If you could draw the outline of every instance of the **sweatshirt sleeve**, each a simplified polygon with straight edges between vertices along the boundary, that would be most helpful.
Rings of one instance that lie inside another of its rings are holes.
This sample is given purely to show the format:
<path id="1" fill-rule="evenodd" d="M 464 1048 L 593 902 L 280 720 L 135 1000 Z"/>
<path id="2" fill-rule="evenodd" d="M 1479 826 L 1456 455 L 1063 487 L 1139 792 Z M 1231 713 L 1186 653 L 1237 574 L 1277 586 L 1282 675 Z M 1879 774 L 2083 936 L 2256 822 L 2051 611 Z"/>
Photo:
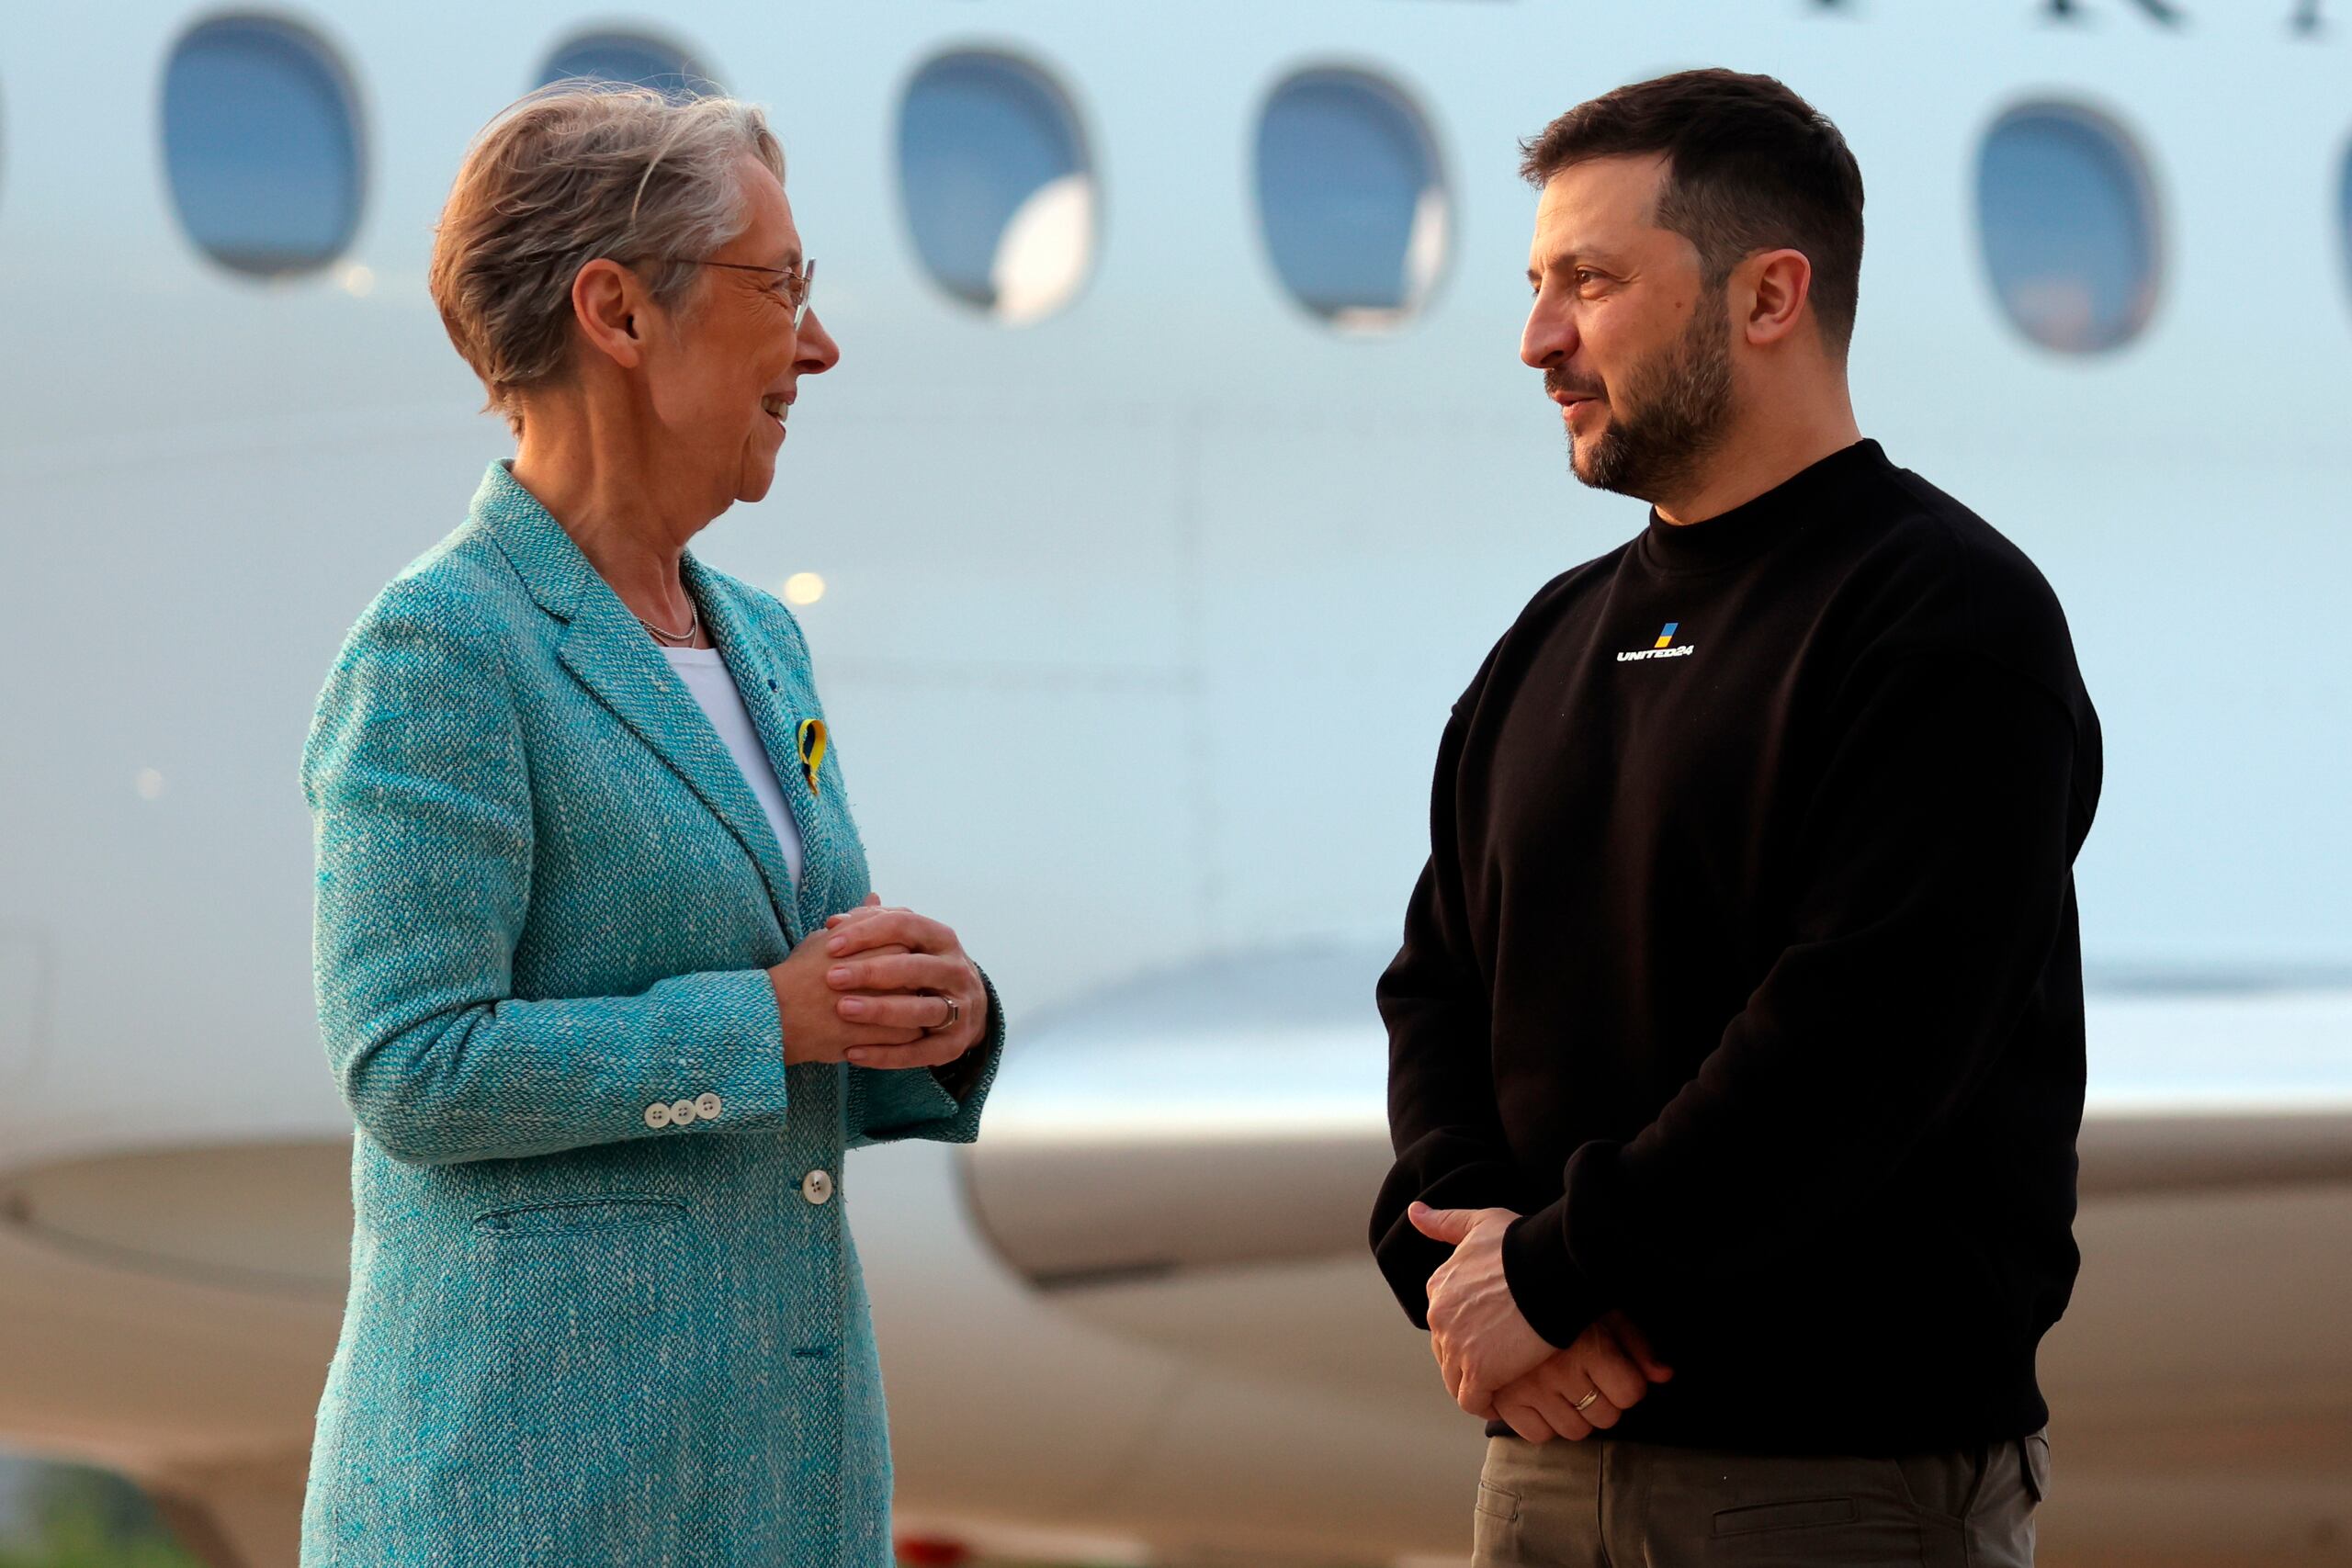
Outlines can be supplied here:
<path id="1" fill-rule="evenodd" d="M 526 1000 L 512 994 L 512 962 L 528 904 L 535 840 L 532 794 L 508 682 L 495 647 L 424 583 L 397 582 L 356 628 L 330 678 L 306 750 L 302 779 L 313 812 L 316 855 L 314 960 L 322 1033 L 345 1099 L 362 1132 L 395 1158 L 422 1165 L 518 1157 L 636 1138 L 692 1136 L 782 1126 L 786 1110 L 786 1073 L 772 984 L 762 969 L 677 975 L 634 995 Z M 649 1106 L 717 1094 L 722 1110 L 717 1121 L 651 1124 Z"/>
<path id="2" fill-rule="evenodd" d="M 2097 775 L 2097 733 L 2078 734 L 2073 710 L 2048 688 L 1976 654 L 1917 652 L 1879 662 L 1838 702 L 1826 762 L 1796 828 L 1784 948 L 1690 1081 L 1629 1142 L 1588 1142 L 1567 1160 L 1561 1199 L 1511 1224 L 1503 1241 L 1507 1281 L 1523 1314 L 1548 1341 L 1564 1346 L 1607 1308 L 1732 1279 L 1778 1241 L 1821 1225 L 1888 1178 L 1914 1149 L 1964 1107 L 2034 999 L 2074 912 L 2071 865 L 2093 807 L 2080 782 Z"/>
<path id="3" fill-rule="evenodd" d="M 1453 1249 L 1419 1234 L 1406 1216 L 1416 1199 L 1440 1208 L 1518 1207 L 1518 1180 L 1498 1115 L 1491 1068 L 1489 987 L 1468 937 L 1460 861 L 1455 784 L 1468 715 L 1474 712 L 1487 671 L 1484 669 L 1454 709 L 1441 743 L 1430 807 L 1432 851 L 1407 907 L 1402 947 L 1378 984 L 1376 997 L 1389 1041 L 1388 1113 L 1396 1160 L 1376 1198 L 1370 1226 L 1372 1248 L 1382 1272 L 1413 1324 L 1427 1328 L 1427 1280 Z"/>

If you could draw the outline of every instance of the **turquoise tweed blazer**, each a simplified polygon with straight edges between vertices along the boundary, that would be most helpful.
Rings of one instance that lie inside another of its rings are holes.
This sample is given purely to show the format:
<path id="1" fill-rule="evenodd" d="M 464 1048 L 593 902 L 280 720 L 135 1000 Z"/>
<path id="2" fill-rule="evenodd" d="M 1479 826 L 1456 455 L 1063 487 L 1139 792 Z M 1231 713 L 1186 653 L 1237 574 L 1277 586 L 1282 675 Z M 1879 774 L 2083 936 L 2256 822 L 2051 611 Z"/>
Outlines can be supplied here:
<path id="1" fill-rule="evenodd" d="M 689 693 L 559 524 L 496 463 L 459 528 L 384 589 L 350 633 L 322 694 L 301 770 L 316 828 L 316 989 L 325 1048 L 356 1125 L 349 1303 L 318 1416 L 301 1530 L 305 1568 L 630 1564 L 634 1568 L 879 1568 L 889 1562 L 890 1470 L 882 1384 L 845 1204 L 844 1148 L 888 1138 L 972 1139 L 1002 1041 L 999 1021 L 959 1098 L 933 1072 L 785 1064 L 767 966 L 869 889 L 833 747 L 811 781 L 798 761 L 797 727 L 821 715 L 799 626 L 778 602 L 685 558 L 684 575 L 775 764 L 806 849 L 797 886 L 756 799 Z"/>

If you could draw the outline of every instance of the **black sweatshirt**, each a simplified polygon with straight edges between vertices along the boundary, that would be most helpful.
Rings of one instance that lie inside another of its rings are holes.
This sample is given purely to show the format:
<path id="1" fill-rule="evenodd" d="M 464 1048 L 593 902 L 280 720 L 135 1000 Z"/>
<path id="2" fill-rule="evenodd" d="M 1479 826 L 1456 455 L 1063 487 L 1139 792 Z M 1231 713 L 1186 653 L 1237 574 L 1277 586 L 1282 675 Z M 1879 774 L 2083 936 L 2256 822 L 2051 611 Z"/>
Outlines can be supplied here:
<path id="1" fill-rule="evenodd" d="M 1517 1210 L 1503 1249 L 1510 1292 L 1534 1328 L 1562 1346 L 1610 1308 L 1624 1308 L 1677 1371 L 1613 1430 L 1618 1438 L 1761 1451 L 1892 1453 L 2018 1436 L 2045 1423 L 2034 1350 L 2066 1303 L 2079 1261 L 2071 1234 L 2085 1073 L 2079 939 L 2071 870 L 2100 790 L 2100 737 L 2058 602 L 2030 561 L 1981 519 L 1863 440 L 1717 519 L 1665 525 L 1545 585 L 1491 652 L 1444 729 L 1432 795 L 1432 855 L 1408 908 L 1403 947 L 1377 989 L 1391 1043 L 1389 1107 L 1396 1161 L 1372 1218 L 1375 1255 L 1409 1316 L 1426 1327 L 1426 1280 L 1450 1250 L 1412 1230 L 1408 1203 Z"/>

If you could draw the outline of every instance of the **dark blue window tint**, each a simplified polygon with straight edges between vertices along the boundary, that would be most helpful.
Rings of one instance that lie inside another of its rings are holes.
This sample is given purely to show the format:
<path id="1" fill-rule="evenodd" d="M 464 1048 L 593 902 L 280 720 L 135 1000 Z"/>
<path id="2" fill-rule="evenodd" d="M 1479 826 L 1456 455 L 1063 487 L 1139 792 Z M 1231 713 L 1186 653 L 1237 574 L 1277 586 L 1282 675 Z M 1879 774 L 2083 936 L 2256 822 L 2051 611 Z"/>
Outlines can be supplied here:
<path id="1" fill-rule="evenodd" d="M 1984 263 L 1995 291 L 2012 321 L 2033 341 L 2060 352 L 2094 352 L 2123 344 L 2140 333 L 2154 310 L 2159 281 L 2157 220 L 2153 186 L 2141 157 L 2123 130 L 2101 116 L 2068 105 L 2023 106 L 2002 118 L 1986 136 L 1980 156 L 1976 196 Z"/>
<path id="2" fill-rule="evenodd" d="M 1087 156 L 1070 102 L 1043 73 L 1023 62 L 994 54 L 962 53 L 933 60 L 911 80 L 901 107 L 899 142 L 901 190 L 910 231 L 924 267 L 948 293 L 1009 321 L 1030 321 L 1063 307 L 1083 284 L 1094 245 L 1094 191 Z"/>
<path id="3" fill-rule="evenodd" d="M 1306 309 L 1342 326 L 1377 327 L 1393 323 L 1423 303 L 1442 270 L 1448 239 L 1447 197 L 1433 142 L 1421 116 L 1399 90 L 1354 71 L 1319 70 L 1295 75 L 1275 90 L 1263 112 L 1257 139 L 1257 188 L 1261 228 L 1272 264 L 1289 292 Z"/>
<path id="4" fill-rule="evenodd" d="M 346 76 L 321 40 L 290 24 L 266 17 L 236 16 L 202 24 L 185 36 L 172 55 L 164 83 L 163 130 L 169 182 L 180 221 L 193 243 L 225 267 L 257 276 L 281 276 L 322 267 L 345 250 L 358 223 L 362 202 L 359 132 Z"/>
<path id="5" fill-rule="evenodd" d="M 655 39 L 630 34 L 589 34 L 574 39 L 559 49 L 541 70 L 539 86 L 565 79 L 582 78 L 652 87 L 674 98 L 713 94 L 720 90 L 700 65 L 683 51 Z"/>

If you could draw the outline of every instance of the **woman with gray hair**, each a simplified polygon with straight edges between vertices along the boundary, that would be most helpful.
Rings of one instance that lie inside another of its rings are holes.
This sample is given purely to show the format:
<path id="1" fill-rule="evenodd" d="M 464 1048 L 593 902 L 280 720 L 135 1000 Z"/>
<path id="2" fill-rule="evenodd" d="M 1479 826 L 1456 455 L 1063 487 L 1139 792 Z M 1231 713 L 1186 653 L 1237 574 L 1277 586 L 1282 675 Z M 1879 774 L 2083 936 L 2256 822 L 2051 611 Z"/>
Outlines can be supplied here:
<path id="1" fill-rule="evenodd" d="M 775 600 L 699 564 L 686 543 L 729 505 L 769 491 L 790 405 L 840 355 L 808 304 L 812 274 L 784 188 L 781 150 L 755 107 L 572 84 L 530 96 L 493 121 L 471 148 L 438 227 L 430 285 L 451 336 L 517 435 L 517 457 L 491 465 L 463 524 L 393 581 L 358 619 L 327 680 L 302 762 L 316 832 L 316 982 L 324 1043 L 357 1125 L 351 1295 L 318 1419 L 302 1529 L 304 1564 L 825 1565 L 888 1562 L 890 1480 L 882 1386 L 840 1177 L 843 1148 L 895 1137 L 969 1141 L 1002 1043 L 997 998 L 947 926 L 875 900 L 799 627 Z"/>

